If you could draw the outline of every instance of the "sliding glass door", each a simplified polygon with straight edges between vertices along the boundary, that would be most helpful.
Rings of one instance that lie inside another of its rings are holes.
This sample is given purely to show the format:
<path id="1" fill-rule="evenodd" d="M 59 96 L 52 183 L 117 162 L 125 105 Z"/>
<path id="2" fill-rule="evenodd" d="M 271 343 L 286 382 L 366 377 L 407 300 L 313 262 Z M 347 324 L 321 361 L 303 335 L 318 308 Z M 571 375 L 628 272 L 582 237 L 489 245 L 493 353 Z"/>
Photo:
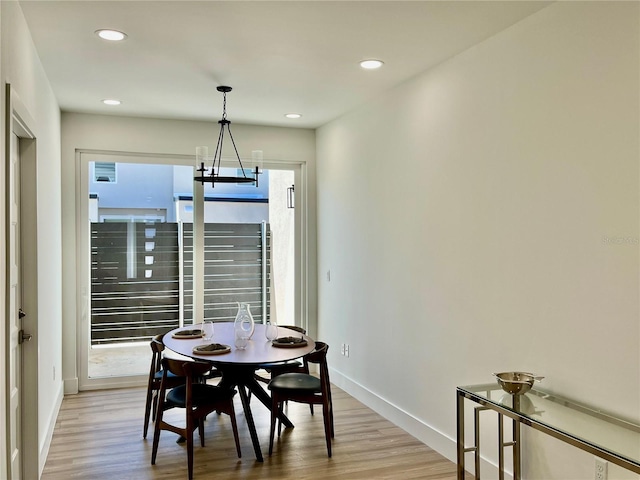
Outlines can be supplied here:
<path id="1" fill-rule="evenodd" d="M 149 341 L 153 336 L 194 321 L 194 312 L 202 311 L 205 319 L 217 321 L 233 321 L 239 300 L 249 302 L 256 321 L 272 320 L 282 323 L 296 323 L 296 261 L 297 255 L 293 193 L 297 167 L 281 169 L 264 169 L 258 187 L 242 185 L 220 185 L 204 187 L 203 216 L 204 248 L 199 252 L 193 248 L 194 217 L 193 166 L 179 164 L 182 159 L 136 157 L 86 153 L 82 159 L 84 205 L 80 210 L 80 220 L 86 227 L 80 254 L 87 283 L 80 297 L 85 313 L 79 317 L 80 347 L 80 386 L 93 388 L 115 384 L 130 384 L 148 372 L 150 354 Z M 194 272 L 202 272 L 202 296 L 194 295 Z M 204 268 L 194 268 L 194 262 L 200 263 Z"/>

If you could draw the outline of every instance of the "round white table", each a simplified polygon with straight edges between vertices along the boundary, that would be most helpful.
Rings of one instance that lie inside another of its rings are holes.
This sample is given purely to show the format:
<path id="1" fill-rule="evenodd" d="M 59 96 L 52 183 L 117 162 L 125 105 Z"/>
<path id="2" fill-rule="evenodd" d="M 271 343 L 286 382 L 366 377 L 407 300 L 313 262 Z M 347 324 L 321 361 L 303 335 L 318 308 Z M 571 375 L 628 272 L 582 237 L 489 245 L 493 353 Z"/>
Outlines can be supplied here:
<path id="1" fill-rule="evenodd" d="M 221 372 L 222 376 L 219 385 L 224 388 L 238 388 L 240 397 L 251 436 L 257 460 L 262 462 L 263 458 L 251 410 L 247 389 L 270 410 L 271 406 L 271 399 L 269 395 L 255 379 L 254 372 L 263 364 L 289 361 L 303 356 L 314 350 L 315 342 L 312 338 L 289 329 L 278 327 L 278 337 L 289 336 L 297 337 L 301 336 L 307 341 L 306 345 L 290 348 L 274 347 L 271 342 L 265 338 L 265 325 L 256 323 L 254 333 L 244 350 L 237 349 L 234 345 L 234 322 L 219 322 L 214 324 L 214 334 L 212 340 L 205 340 L 201 338 L 177 338 L 173 336 L 176 332 L 197 328 L 196 324 L 172 330 L 165 335 L 163 341 L 165 347 L 179 354 L 195 359 L 211 363 Z M 218 343 L 230 346 L 231 350 L 225 354 L 207 355 L 193 353 L 193 347 L 208 343 Z M 291 421 L 282 413 L 279 418 L 286 427 L 293 427 Z"/>

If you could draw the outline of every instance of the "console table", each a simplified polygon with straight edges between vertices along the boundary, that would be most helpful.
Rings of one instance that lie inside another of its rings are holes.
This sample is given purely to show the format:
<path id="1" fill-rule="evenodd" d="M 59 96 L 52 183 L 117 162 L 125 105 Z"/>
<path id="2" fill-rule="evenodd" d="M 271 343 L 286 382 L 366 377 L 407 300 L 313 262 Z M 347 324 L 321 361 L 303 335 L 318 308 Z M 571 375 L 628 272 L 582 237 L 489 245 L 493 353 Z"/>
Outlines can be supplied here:
<path id="1" fill-rule="evenodd" d="M 508 395 L 504 390 L 497 383 L 461 387 L 457 387 L 457 480 L 465 480 L 465 453 L 474 452 L 475 478 L 480 479 L 480 411 L 492 410 L 498 413 L 498 459 L 499 479 L 504 480 L 504 450 L 509 447 L 513 449 L 513 480 L 521 480 L 521 425 L 526 425 L 635 473 L 640 473 L 640 425 L 562 397 L 534 388 L 524 395 Z M 478 404 L 474 409 L 474 445 L 465 448 L 464 407 L 466 398 Z M 505 442 L 504 435 L 504 416 L 511 419 L 511 441 Z"/>

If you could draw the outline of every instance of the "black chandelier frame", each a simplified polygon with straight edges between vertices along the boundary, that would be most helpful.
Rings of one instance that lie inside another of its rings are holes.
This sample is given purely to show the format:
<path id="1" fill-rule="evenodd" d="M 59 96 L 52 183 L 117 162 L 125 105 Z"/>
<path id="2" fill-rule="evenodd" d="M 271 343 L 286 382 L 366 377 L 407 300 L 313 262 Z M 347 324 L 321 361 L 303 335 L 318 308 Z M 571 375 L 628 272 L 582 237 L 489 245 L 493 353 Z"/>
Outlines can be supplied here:
<path id="1" fill-rule="evenodd" d="M 194 177 L 194 181 L 202 182 L 200 184 L 211 183 L 214 188 L 216 183 L 254 183 L 258 188 L 258 177 L 261 172 L 257 164 L 252 172 L 253 176 L 247 176 L 238 152 L 230 127 L 231 121 L 227 119 L 226 108 L 226 94 L 232 91 L 232 87 L 226 86 L 218 86 L 217 91 L 223 93 L 223 111 L 222 118 L 218 122 L 220 129 L 212 164 L 210 174 L 205 173 L 210 169 L 205 167 L 205 162 L 201 161 L 199 167 L 195 170 L 201 174 Z M 224 176 L 220 175 L 221 164 L 225 130 L 228 134 L 234 149 L 236 157 L 241 169 L 243 176 Z"/>

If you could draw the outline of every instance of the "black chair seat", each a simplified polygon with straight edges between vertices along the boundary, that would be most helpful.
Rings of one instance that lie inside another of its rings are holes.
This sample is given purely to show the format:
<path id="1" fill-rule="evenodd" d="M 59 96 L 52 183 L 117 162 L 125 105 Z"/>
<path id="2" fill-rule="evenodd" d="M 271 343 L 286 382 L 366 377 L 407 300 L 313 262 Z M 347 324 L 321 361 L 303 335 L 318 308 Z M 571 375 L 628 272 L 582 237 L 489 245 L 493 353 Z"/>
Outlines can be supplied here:
<path id="1" fill-rule="evenodd" d="M 155 379 L 160 380 L 161 380 L 163 375 L 163 371 L 161 370 L 157 372 L 156 372 L 154 376 Z M 172 373 L 173 372 L 168 372 L 168 374 L 167 376 L 171 378 L 183 378 L 185 377 L 180 377 Z"/>
<path id="2" fill-rule="evenodd" d="M 194 406 L 210 404 L 214 402 L 222 401 L 234 397 L 236 390 L 224 389 L 216 386 L 205 384 L 192 384 L 192 401 Z M 184 406 L 186 403 L 186 385 L 182 385 L 171 389 L 167 395 L 166 401 L 176 406 Z"/>
<path id="3" fill-rule="evenodd" d="M 274 369 L 282 369 L 286 368 L 288 369 L 292 367 L 301 367 L 302 363 L 298 361 L 288 361 L 286 362 L 272 363 L 268 363 L 260 364 L 259 367 L 260 368 L 268 371 Z"/>
<path id="4" fill-rule="evenodd" d="M 268 387 L 270 390 L 275 391 L 285 390 L 288 392 L 293 393 L 297 391 L 307 393 L 320 393 L 322 389 L 320 379 L 311 375 L 299 373 L 285 373 L 274 378 L 270 383 Z"/>

